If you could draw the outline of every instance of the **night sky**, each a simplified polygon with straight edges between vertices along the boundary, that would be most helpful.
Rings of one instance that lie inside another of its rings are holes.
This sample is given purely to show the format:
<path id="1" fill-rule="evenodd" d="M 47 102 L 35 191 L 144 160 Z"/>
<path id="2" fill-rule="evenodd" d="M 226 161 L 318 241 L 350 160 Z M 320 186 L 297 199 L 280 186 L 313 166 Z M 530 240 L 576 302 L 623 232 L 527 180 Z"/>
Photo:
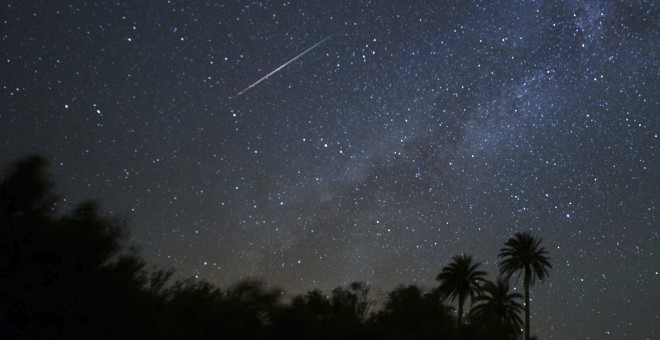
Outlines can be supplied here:
<path id="1" fill-rule="evenodd" d="M 549 279 L 532 288 L 532 332 L 544 339 L 657 339 L 660 335 L 660 159 L 660 8 L 655 1 L 260 1 L 161 1 L 3 1 L 0 13 L 0 163 L 4 169 L 27 154 L 40 153 L 48 159 L 66 210 L 87 199 L 97 199 L 105 212 L 127 220 L 131 238 L 149 264 L 162 268 L 175 267 L 180 278 L 197 276 L 224 288 L 242 278 L 258 277 L 295 295 L 316 287 L 325 290 L 360 279 L 382 292 L 404 283 L 433 288 L 435 276 L 454 254 L 471 253 L 495 279 L 499 248 L 518 230 L 541 237 L 553 260 Z M 326 37 L 330 38 L 240 96 L 233 96 Z"/>

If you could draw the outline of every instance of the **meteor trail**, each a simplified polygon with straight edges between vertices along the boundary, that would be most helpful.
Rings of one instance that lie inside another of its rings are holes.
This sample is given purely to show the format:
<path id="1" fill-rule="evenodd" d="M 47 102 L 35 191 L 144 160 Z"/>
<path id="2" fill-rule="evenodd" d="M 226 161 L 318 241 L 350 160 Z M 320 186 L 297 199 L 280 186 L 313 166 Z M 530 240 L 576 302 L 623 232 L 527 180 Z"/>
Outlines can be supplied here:
<path id="1" fill-rule="evenodd" d="M 330 38 L 330 36 L 328 36 L 306 50 L 285 63 L 272 71 L 246 88 L 235 95 L 228 98 L 234 98 L 239 96 L 250 89 L 254 87 L 271 76 L 302 56 L 318 46 Z"/>

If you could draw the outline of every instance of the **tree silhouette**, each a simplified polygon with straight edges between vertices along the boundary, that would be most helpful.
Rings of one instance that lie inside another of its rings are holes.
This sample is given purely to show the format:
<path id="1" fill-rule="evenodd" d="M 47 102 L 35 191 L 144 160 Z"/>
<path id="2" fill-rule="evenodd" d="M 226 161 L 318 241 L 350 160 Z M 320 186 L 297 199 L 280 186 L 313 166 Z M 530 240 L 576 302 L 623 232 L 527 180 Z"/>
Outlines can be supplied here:
<path id="1" fill-rule="evenodd" d="M 226 290 L 225 297 L 225 302 L 231 314 L 230 318 L 226 318 L 228 328 L 233 330 L 228 338 L 237 338 L 241 337 L 252 338 L 257 338 L 265 336 L 266 326 L 272 323 L 272 314 L 278 305 L 280 297 L 282 296 L 282 291 L 277 288 L 268 288 L 263 281 L 253 279 L 241 280 Z"/>
<path id="2" fill-rule="evenodd" d="M 519 334 L 522 327 L 522 320 L 519 314 L 523 311 L 523 305 L 518 301 L 522 299 L 522 294 L 510 292 L 510 283 L 500 278 L 495 282 L 487 281 L 482 287 L 482 293 L 474 299 L 476 304 L 470 311 L 470 318 L 473 324 L 478 325 L 485 330 L 491 339 L 498 337 L 505 339 L 516 339 Z"/>
<path id="3" fill-rule="evenodd" d="M 224 295 L 222 291 L 204 280 L 190 279 L 176 282 L 167 289 L 167 300 L 159 316 L 159 321 L 157 338 L 170 339 L 179 339 L 186 338 L 203 339 L 222 338 L 228 331 L 224 329 L 225 323 L 219 321 L 228 319 L 230 312 L 223 307 Z"/>
<path id="4" fill-rule="evenodd" d="M 521 329 L 519 294 L 509 292 L 509 284 L 503 280 L 483 283 L 485 274 L 468 255 L 454 256 L 436 277 L 440 285 L 428 294 L 415 286 L 401 286 L 388 293 L 380 311 L 372 312 L 368 284 L 357 282 L 333 289 L 328 296 L 317 289 L 295 297 L 288 303 L 281 303 L 282 292 L 256 280 L 241 281 L 223 291 L 207 281 L 190 278 L 171 282 L 174 270 L 148 271 L 144 260 L 126 245 L 127 228 L 123 222 L 103 215 L 95 202 L 86 202 L 65 213 L 57 212 L 59 198 L 46 171 L 46 161 L 38 156 L 32 156 L 16 164 L 0 182 L 0 338 L 53 338 L 76 339 L 112 338 L 131 339 L 219 339 L 343 339 L 347 338 L 374 339 L 514 339 Z M 529 336 L 529 287 L 536 278 L 544 280 L 551 266 L 540 241 L 527 234 L 516 234 L 500 252 L 500 270 L 508 280 L 515 271 L 524 274 L 525 292 L 526 336 Z M 463 307 L 468 296 L 476 305 L 470 312 L 470 323 L 463 323 Z M 444 302 L 458 300 L 458 311 L 456 323 Z"/>
<path id="5" fill-rule="evenodd" d="M 372 305 L 372 301 L 369 299 L 370 287 L 364 282 L 357 281 L 352 283 L 348 286 L 350 291 L 356 298 L 355 307 L 355 311 L 356 315 L 361 321 L 365 321 L 368 316 L 369 311 Z"/>
<path id="6" fill-rule="evenodd" d="M 525 299 L 525 339 L 530 340 L 530 306 L 529 291 L 530 285 L 534 284 L 537 278 L 542 281 L 549 275 L 549 268 L 553 268 L 552 267 L 547 256 L 548 252 L 544 248 L 540 246 L 542 239 L 534 237 L 528 233 L 521 233 L 519 232 L 505 242 L 505 247 L 501 249 L 498 256 L 504 259 L 500 264 L 500 271 L 508 280 L 515 272 L 523 273 L 523 279 Z"/>
<path id="7" fill-rule="evenodd" d="M 153 306 L 144 287 L 146 280 L 143 260 L 123 251 L 123 241 L 126 234 L 124 223 L 102 216 L 95 204 L 91 202 L 81 204 L 71 212 L 61 216 L 56 213 L 57 196 L 53 192 L 54 188 L 46 172 L 46 161 L 40 156 L 31 156 L 15 165 L 0 183 L 0 318 L 0 338 L 87 338 L 112 337 L 121 338 L 146 336 L 140 331 L 150 327 Z"/>
<path id="8" fill-rule="evenodd" d="M 283 306 L 275 315 L 271 329 L 271 337 L 275 339 L 328 339 L 333 337 L 329 335 L 335 330 L 335 320 L 333 316 L 333 307 L 328 297 L 319 290 L 315 289 L 303 295 L 295 296 L 287 306 Z"/>
<path id="9" fill-rule="evenodd" d="M 32 155 L 21 161 L 17 162 L 15 166 L 11 169 L 0 184 L 0 215 L 5 223 L 11 218 L 15 219 L 29 215 L 43 217 L 50 214 L 50 209 L 58 198 L 52 191 L 54 187 L 46 171 L 47 162 L 43 157 L 36 155 Z"/>
<path id="10" fill-rule="evenodd" d="M 290 339 L 295 338 L 326 339 L 365 338 L 365 323 L 370 305 L 369 295 L 369 287 L 363 282 L 353 282 L 347 287 L 337 287 L 333 289 L 329 297 L 318 290 L 313 290 L 305 294 L 294 297 L 289 305 L 282 308 L 274 320 L 272 330 L 272 338 Z"/>
<path id="11" fill-rule="evenodd" d="M 366 283 L 362 282 L 352 282 L 347 288 L 343 287 L 337 287 L 332 290 L 331 300 L 334 312 L 337 315 L 351 316 L 350 318 L 360 322 L 365 321 L 370 306 L 369 295 L 370 289 Z"/>
<path id="12" fill-rule="evenodd" d="M 472 256 L 462 255 L 452 257 L 453 262 L 443 268 L 441 272 L 437 275 L 436 280 L 440 282 L 438 290 L 444 300 L 453 301 L 458 299 L 458 309 L 457 324 L 459 329 L 462 325 L 463 307 L 468 295 L 473 303 L 475 295 L 481 291 L 480 284 L 484 279 L 486 272 L 477 270 L 481 263 L 472 263 Z"/>
<path id="13" fill-rule="evenodd" d="M 382 309 L 370 318 L 370 325 L 372 338 L 379 339 L 427 339 L 452 338 L 454 331 L 453 321 L 449 313 L 450 308 L 443 304 L 436 293 L 425 293 L 418 286 L 410 285 L 396 288 L 388 294 Z"/>

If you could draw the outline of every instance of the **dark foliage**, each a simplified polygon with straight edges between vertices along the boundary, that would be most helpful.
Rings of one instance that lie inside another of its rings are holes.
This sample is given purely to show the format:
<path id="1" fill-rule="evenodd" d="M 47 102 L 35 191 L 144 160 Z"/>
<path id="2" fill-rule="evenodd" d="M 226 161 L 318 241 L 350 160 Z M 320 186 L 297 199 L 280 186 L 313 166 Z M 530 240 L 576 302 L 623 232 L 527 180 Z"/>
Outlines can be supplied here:
<path id="1" fill-rule="evenodd" d="M 450 309 L 443 304 L 437 292 L 426 293 L 416 286 L 400 287 L 389 293 L 382 310 L 373 316 L 371 325 L 375 338 L 384 339 L 448 339 L 455 335 L 454 322 L 450 316 Z"/>
<path id="2" fill-rule="evenodd" d="M 35 156 L 17 164 L 15 168 L 0 184 L 0 294 L 0 338 L 77 338 L 140 337 L 140 326 L 149 322 L 153 314 L 147 293 L 144 289 L 144 262 L 131 254 L 120 254 L 124 226 L 117 221 L 102 217 L 93 203 L 84 203 L 66 216 L 56 217 L 53 207 L 56 201 L 51 183 L 45 173 L 45 162 L 42 158 Z"/>
<path id="3" fill-rule="evenodd" d="M 242 281 L 224 290 L 204 281 L 193 279 L 172 281 L 173 271 L 147 270 L 145 262 L 133 252 L 127 250 L 125 225 L 119 221 L 103 216 L 94 203 L 84 203 L 64 215 L 56 211 L 58 200 L 46 172 L 44 158 L 34 156 L 16 164 L 0 183 L 0 339 L 15 339 L 278 339 L 486 339 L 493 335 L 492 321 L 520 323 L 518 295 L 508 293 L 508 286 L 480 286 L 484 275 L 468 257 L 454 258 L 454 263 L 443 269 L 440 288 L 428 293 L 415 286 L 399 287 L 388 294 L 378 311 L 374 311 L 369 288 L 364 282 L 355 282 L 345 287 L 336 287 L 329 296 L 316 289 L 283 303 L 281 291 L 256 280 Z M 457 329 L 452 309 L 443 304 L 444 299 L 455 297 L 463 301 L 468 296 L 479 303 L 468 323 Z M 502 315 L 496 304 L 502 292 L 509 307 Z M 516 339 L 517 333 L 508 332 L 510 328 L 504 328 L 502 339 Z M 460 280 L 450 282 L 452 277 Z"/>
<path id="4" fill-rule="evenodd" d="M 334 289 L 329 297 L 317 290 L 311 291 L 304 295 L 294 297 L 289 305 L 282 307 L 275 318 L 272 327 L 273 338 L 286 339 L 331 339 L 366 338 L 366 331 L 364 324 L 368 302 L 367 298 L 368 288 L 364 283 L 353 283 L 348 288 L 338 287 Z"/>

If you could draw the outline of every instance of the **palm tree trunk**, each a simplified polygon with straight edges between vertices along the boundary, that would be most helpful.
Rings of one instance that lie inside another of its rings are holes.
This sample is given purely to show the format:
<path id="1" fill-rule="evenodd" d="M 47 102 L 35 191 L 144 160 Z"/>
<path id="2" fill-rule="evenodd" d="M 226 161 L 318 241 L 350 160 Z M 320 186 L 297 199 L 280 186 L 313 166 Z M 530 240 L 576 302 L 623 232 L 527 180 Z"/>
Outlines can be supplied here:
<path id="1" fill-rule="evenodd" d="M 457 329 L 460 329 L 462 326 L 462 321 L 463 309 L 464 299 L 460 299 L 459 297 L 458 315 L 457 320 Z"/>
<path id="2" fill-rule="evenodd" d="M 456 326 L 457 328 L 461 328 L 461 326 L 463 319 L 463 305 L 459 300 L 458 305 L 458 323 Z"/>
<path id="3" fill-rule="evenodd" d="M 529 267 L 525 267 L 524 280 L 525 307 L 525 340 L 530 340 L 530 308 L 529 287 L 529 283 L 530 279 L 531 271 Z"/>

